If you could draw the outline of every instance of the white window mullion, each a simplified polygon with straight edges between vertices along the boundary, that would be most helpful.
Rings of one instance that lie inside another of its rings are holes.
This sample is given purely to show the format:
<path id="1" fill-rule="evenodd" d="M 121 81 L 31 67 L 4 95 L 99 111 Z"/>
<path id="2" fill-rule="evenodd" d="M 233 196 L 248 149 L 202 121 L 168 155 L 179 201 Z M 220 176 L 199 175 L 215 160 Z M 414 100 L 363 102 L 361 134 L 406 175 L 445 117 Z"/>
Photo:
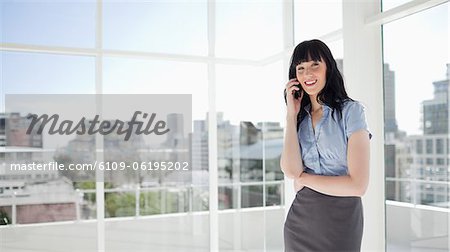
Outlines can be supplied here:
<path id="1" fill-rule="evenodd" d="M 96 46 L 95 48 L 97 53 L 95 57 L 96 66 L 95 73 L 95 88 L 97 96 L 96 97 L 96 114 L 102 115 L 102 99 L 99 99 L 102 93 L 103 56 L 102 51 L 103 39 L 102 26 L 103 28 L 102 19 L 102 11 L 103 5 L 102 0 L 97 0 L 96 21 Z M 105 210 L 104 185 L 104 172 L 98 169 L 96 171 L 96 195 L 97 239 L 97 251 L 101 252 L 105 251 L 105 225 L 104 214 Z M 103 137 L 98 134 L 95 136 L 96 148 L 96 160 L 100 162 L 104 160 L 104 146 Z"/>
<path id="2" fill-rule="evenodd" d="M 208 136 L 209 180 L 209 227 L 210 251 L 219 251 L 219 237 L 218 204 L 218 173 L 217 150 L 217 117 L 215 99 L 216 101 L 216 81 L 215 83 L 216 76 L 215 72 L 216 66 L 214 61 L 209 61 L 207 69 L 208 69 Z M 215 0 L 209 0 L 207 4 L 208 54 L 209 58 L 215 58 L 215 14 L 216 8 Z"/>
<path id="3" fill-rule="evenodd" d="M 380 25 L 385 24 L 392 21 L 397 20 L 402 18 L 413 14 L 436 6 L 444 3 L 449 1 L 447 0 L 430 0 L 426 1 L 422 0 L 413 0 L 397 7 L 390 9 L 386 11 L 380 12 L 374 15 L 368 16 L 365 20 L 365 25 Z"/>
<path id="4" fill-rule="evenodd" d="M 290 57 L 292 53 L 294 46 L 294 17 L 293 12 L 294 8 L 294 4 L 293 0 L 290 0 L 283 2 L 282 12 L 283 26 L 283 41 L 284 49 L 286 53 L 283 61 L 283 65 L 285 70 L 289 69 L 290 63 Z M 294 198 L 295 194 L 293 184 L 293 180 L 285 176 L 284 177 L 284 182 L 283 184 L 284 188 L 282 197 L 284 197 L 285 215 L 287 215 L 290 206 Z M 287 73 L 284 78 L 285 82 L 288 82 Z M 282 89 L 279 93 L 281 94 Z"/>

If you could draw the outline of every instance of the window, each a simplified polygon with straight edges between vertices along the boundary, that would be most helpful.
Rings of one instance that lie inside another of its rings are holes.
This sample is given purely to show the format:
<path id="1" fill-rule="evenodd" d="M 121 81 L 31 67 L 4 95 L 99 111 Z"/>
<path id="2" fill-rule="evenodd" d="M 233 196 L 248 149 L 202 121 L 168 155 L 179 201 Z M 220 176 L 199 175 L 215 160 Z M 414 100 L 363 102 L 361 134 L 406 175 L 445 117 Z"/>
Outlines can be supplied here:
<path id="1" fill-rule="evenodd" d="M 436 153 L 439 154 L 443 154 L 444 152 L 444 143 L 443 145 L 444 139 L 436 139 Z"/>
<path id="2" fill-rule="evenodd" d="M 193 131 L 189 139 L 193 170 L 192 184 L 171 184 L 160 177 L 150 181 L 141 181 L 142 174 L 132 174 L 120 180 L 116 174 L 104 173 L 108 177 L 104 183 L 97 184 L 91 181 L 58 180 L 60 175 L 47 173 L 22 176 L 12 174 L 8 178 L 31 181 L 42 186 L 43 182 L 56 181 L 52 188 L 65 188 L 70 192 L 72 203 L 57 206 L 64 216 L 53 216 L 53 221 L 68 220 L 80 220 L 76 225 L 62 224 L 69 233 L 79 233 L 76 228 L 89 226 L 87 242 L 77 243 L 73 248 L 80 250 L 95 250 L 103 246 L 107 250 L 116 250 L 125 243 L 117 243 L 117 237 L 123 236 L 123 229 L 140 236 L 142 228 L 149 232 L 159 234 L 134 248 L 162 251 L 173 245 L 185 248 L 184 244 L 168 244 L 166 240 L 184 242 L 187 234 L 192 234 L 196 240 L 194 250 L 209 251 L 209 139 L 208 116 L 218 116 L 217 134 L 219 177 L 219 210 L 232 209 L 240 211 L 232 214 L 220 210 L 220 248 L 234 250 L 272 250 L 282 245 L 282 235 L 272 226 L 281 223 L 284 217 L 283 175 L 278 167 L 282 140 L 284 114 L 266 100 L 282 89 L 284 76 L 283 55 L 282 3 L 278 1 L 231 3 L 220 1 L 216 3 L 214 32 L 215 51 L 208 52 L 208 14 L 207 1 L 137 1 L 122 3 L 112 0 L 101 1 L 89 0 L 76 3 L 65 0 L 57 0 L 50 3 L 39 3 L 35 1 L 8 1 L 1 4 L 2 43 L 13 43 L 21 49 L 0 51 L 2 83 L 0 125 L 3 121 L 5 94 L 135 94 L 192 93 Z M 105 138 L 99 152 L 91 138 L 70 139 L 51 148 L 60 148 L 58 153 L 32 153 L 24 152 L 10 153 L 8 160 L 55 159 L 62 162 L 70 159 L 91 160 L 101 156 L 105 161 L 127 155 L 130 148 L 121 148 L 122 153 L 107 151 L 118 143 Z M 258 115 L 248 103 L 246 92 L 258 86 L 261 91 L 254 98 L 267 113 Z M 208 89 L 216 88 L 217 114 L 209 115 Z M 54 230 L 55 225 L 43 225 L 41 230 L 60 234 L 60 245 L 65 242 L 66 233 Z M 102 213 L 108 221 L 93 228 L 84 220 L 97 218 Z M 38 136 L 31 136 L 31 144 L 43 149 L 50 147 Z M 89 101 L 81 100 L 79 110 L 84 111 L 94 107 Z M 258 237 L 257 241 L 246 244 L 234 239 L 237 234 L 244 239 Z M 101 45 L 96 45 L 96 28 L 101 24 Z M 254 233 L 254 221 L 266 224 Z M 98 193 L 104 193 L 104 202 L 97 204 Z M 117 100 L 118 111 L 127 106 Z M 98 6 L 102 11 L 102 20 L 97 16 Z M 97 234 L 103 232 L 105 238 L 97 240 Z M 253 212 L 240 212 L 242 208 L 247 208 Z M 11 217 L 12 207 L 5 210 Z M 0 146 L 7 142 L 0 138 Z M 19 191 L 24 186 L 14 185 Z M 27 212 L 23 207 L 16 212 Z M 267 206 L 270 211 L 258 209 Z M 280 94 L 278 102 L 284 104 Z M 173 227 L 166 230 L 160 227 Z M 42 31 L 45 26 L 45 37 Z"/>
<path id="3" fill-rule="evenodd" d="M 95 0 L 74 1 L 58 0 L 52 1 L 2 1 L 1 6 L 2 35 L 0 39 L 2 43 L 15 43 L 33 45 L 77 47 L 90 48 L 95 47 L 95 24 L 96 4 Z"/>
<path id="4" fill-rule="evenodd" d="M 428 154 L 432 154 L 433 152 L 433 139 L 426 139 L 426 153 Z"/>
<path id="5" fill-rule="evenodd" d="M 450 140 L 450 139 L 447 138 L 446 141 L 446 153 L 449 154 L 450 154 L 450 147 L 449 149 L 450 142 L 449 144 Z"/>
<path id="6" fill-rule="evenodd" d="M 319 37 L 328 34 L 337 30 L 342 29 L 342 0 L 323 0 L 318 2 L 314 2 L 305 0 L 296 0 L 294 3 L 294 23 L 296 24 L 294 29 L 295 33 L 295 38 L 296 44 L 302 41 Z M 309 20 L 315 20 L 318 12 L 327 17 L 328 22 L 316 22 L 312 26 Z M 331 51 L 335 53 L 335 50 Z"/>
<path id="7" fill-rule="evenodd" d="M 385 110 L 398 111 L 393 118 L 399 128 L 392 127 L 391 131 L 396 136 L 394 142 L 397 149 L 404 149 L 407 141 L 411 141 L 415 147 L 415 152 L 408 154 L 404 151 L 406 158 L 413 157 L 414 162 L 410 164 L 399 162 L 404 157 L 396 156 L 395 169 L 401 174 L 405 171 L 411 171 L 410 179 L 405 181 L 399 176 L 388 179 L 389 183 L 398 182 L 399 186 L 386 187 L 386 198 L 393 201 L 386 201 L 386 221 L 387 251 L 412 250 L 436 250 L 449 248 L 447 246 L 441 247 L 440 243 L 446 244 L 448 237 L 448 215 L 447 210 L 450 197 L 448 183 L 442 181 L 448 181 L 448 158 L 442 154 L 446 153 L 444 145 L 448 148 L 448 102 L 447 98 L 450 66 L 448 60 L 448 12 L 449 4 L 448 2 L 388 23 L 383 25 L 383 52 L 384 64 L 389 66 L 389 71 L 384 70 L 384 85 L 386 90 L 395 86 L 396 94 L 391 100 L 385 98 Z M 413 54 L 415 58 L 414 62 L 433 62 L 428 65 L 420 67 L 420 73 L 414 70 L 415 64 L 407 60 Z M 409 1 L 399 1 L 393 5 L 393 1 L 383 1 L 383 11 Z M 398 202 L 409 202 L 413 205 L 403 205 Z M 432 230 L 446 230 L 437 234 Z M 425 166 L 419 161 L 425 157 Z M 414 30 L 406 28 L 415 26 Z M 385 118 L 386 126 L 389 118 Z"/>
<path id="8" fill-rule="evenodd" d="M 326 0 L 317 2 L 301 0 L 296 0 L 294 3 L 294 35 L 295 45 L 305 40 L 316 39 L 318 38 L 323 40 L 329 47 L 336 61 L 341 74 L 343 74 L 343 39 L 338 35 L 329 40 L 322 39 L 321 37 L 331 33 L 335 33 L 339 34 L 342 28 L 342 0 Z M 316 13 L 320 13 L 327 17 L 328 22 L 316 22 L 312 26 L 310 22 L 316 18 Z"/>
<path id="9" fill-rule="evenodd" d="M 416 140 L 416 153 L 418 154 L 422 154 L 423 152 L 423 140 Z"/>
<path id="10" fill-rule="evenodd" d="M 220 209 L 229 209 L 250 208 L 268 206 L 278 206 L 283 204 L 284 195 L 282 193 L 284 186 L 282 182 L 283 178 L 279 165 L 284 133 L 282 124 L 284 115 L 271 103 L 266 102 L 266 97 L 282 90 L 283 80 L 283 65 L 281 60 L 274 63 L 261 66 L 241 66 L 218 64 L 216 69 L 217 83 L 217 100 L 218 122 L 217 129 L 218 139 L 219 205 Z M 261 242 L 247 247 L 255 250 L 263 250 L 264 243 L 268 246 L 276 246 L 269 243 L 269 239 L 264 241 L 266 237 L 282 238 L 279 233 L 269 228 L 261 228 L 258 232 L 254 230 L 252 236 L 258 238 Z M 234 230 L 239 233 L 242 239 L 248 239 L 250 234 L 246 233 L 247 227 L 241 224 L 226 221 L 228 215 L 221 215 L 219 219 L 226 230 Z M 262 223 L 269 223 L 268 217 L 256 214 L 251 220 Z M 239 244 L 231 240 L 229 245 L 221 244 L 221 249 L 235 250 Z M 222 239 L 233 239 L 228 233 L 222 231 L 218 234 Z M 248 105 L 250 99 L 252 104 L 256 104 L 263 113 L 255 113 L 253 107 Z M 250 222 L 249 215 L 243 215 L 242 223 Z M 277 98 L 279 104 L 284 104 L 282 92 Z M 282 221 L 282 216 L 274 216 L 270 221 Z M 230 99 L 234 100 L 230 104 Z"/>
<path id="11" fill-rule="evenodd" d="M 103 6 L 103 18 L 104 48 L 109 49 L 146 52 L 206 56 L 208 47 L 207 42 L 207 8 L 206 1 L 196 1 L 192 2 L 184 0 L 176 1 L 149 1 L 141 0 L 129 2 L 110 0 L 105 0 Z"/>
<path id="12" fill-rule="evenodd" d="M 2 86 L 1 101 L 6 103 L 0 115 L 4 116 L 5 120 L 9 126 L 3 133 L 6 137 L 6 149 L 17 150 L 6 153 L 4 160 L 5 164 L 25 162 L 26 163 L 55 161 L 54 157 L 68 144 L 69 140 L 61 138 L 56 146 L 48 135 L 32 135 L 28 137 L 16 133 L 21 132 L 28 126 L 25 118 L 26 114 L 33 111 L 21 111 L 20 108 L 37 108 L 39 104 L 25 105 L 31 102 L 33 95 L 42 94 L 75 94 L 80 93 L 93 94 L 95 89 L 95 62 L 93 57 L 85 56 L 74 56 L 43 53 L 11 52 L 1 52 L 2 66 L 1 70 L 2 78 Z M 20 204 L 16 205 L 17 213 L 14 218 L 9 214 L 10 223 L 27 224 L 75 220 L 78 218 L 82 220 L 96 218 L 95 210 L 96 206 L 95 193 L 87 192 L 80 197 L 79 202 L 84 208 L 80 209 L 80 215 L 77 216 L 74 206 L 76 190 L 87 189 L 79 183 L 67 184 L 63 173 L 54 171 L 40 171 L 17 174 L 7 171 L 9 183 L 13 183 L 12 187 L 16 192 L 16 196 L 21 198 Z M 10 98 L 14 94 L 31 94 L 30 98 L 21 102 Z M 12 10 L 20 12 L 37 7 L 43 8 L 42 4 L 38 4 L 34 7 L 24 5 L 25 10 L 16 10 L 16 6 L 10 6 Z M 4 199 L 3 204 L 10 205 L 14 204 L 14 200 L 11 196 L 12 192 L 8 192 L 10 198 Z M 95 244 L 95 240 L 88 240 L 86 244 Z M 68 227 L 68 230 L 75 232 L 76 227 Z M 90 189 L 95 188 L 95 183 L 91 183 Z M 55 26 L 49 25 L 50 33 Z M 75 8 L 74 14 L 80 9 Z M 79 108 L 84 107 L 81 102 Z M 44 21 L 39 19 L 38 23 Z M 36 42 L 30 38 L 30 41 Z"/>
<path id="13" fill-rule="evenodd" d="M 252 1 L 217 1 L 216 5 L 216 49 L 215 56 L 222 58 L 227 58 L 261 60 L 277 54 L 283 50 L 283 45 L 282 40 L 283 36 L 281 12 L 282 12 L 282 5 L 280 1 L 269 0 L 260 2 Z"/>

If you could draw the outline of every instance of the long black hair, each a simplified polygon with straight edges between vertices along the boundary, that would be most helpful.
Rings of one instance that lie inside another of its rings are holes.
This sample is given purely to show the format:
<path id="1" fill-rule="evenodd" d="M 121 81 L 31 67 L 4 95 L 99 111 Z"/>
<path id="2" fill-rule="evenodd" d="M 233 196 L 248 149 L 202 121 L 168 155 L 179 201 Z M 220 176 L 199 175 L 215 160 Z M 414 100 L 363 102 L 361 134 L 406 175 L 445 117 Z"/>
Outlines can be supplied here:
<path id="1" fill-rule="evenodd" d="M 320 104 L 324 104 L 328 106 L 332 109 L 332 117 L 334 116 L 334 112 L 337 111 L 339 118 L 342 118 L 342 109 L 344 102 L 351 100 L 353 101 L 347 94 L 345 88 L 343 78 L 337 67 L 337 63 L 333 57 L 331 51 L 325 43 L 316 39 L 301 42 L 301 43 L 296 46 L 291 57 L 289 72 L 289 79 L 296 78 L 296 66 L 302 62 L 313 61 L 325 61 L 326 67 L 326 82 L 324 88 L 317 94 L 317 100 Z M 305 93 L 304 93 L 301 104 L 301 109 L 297 117 L 297 126 L 306 117 L 306 112 L 303 108 L 311 103 L 309 96 Z"/>

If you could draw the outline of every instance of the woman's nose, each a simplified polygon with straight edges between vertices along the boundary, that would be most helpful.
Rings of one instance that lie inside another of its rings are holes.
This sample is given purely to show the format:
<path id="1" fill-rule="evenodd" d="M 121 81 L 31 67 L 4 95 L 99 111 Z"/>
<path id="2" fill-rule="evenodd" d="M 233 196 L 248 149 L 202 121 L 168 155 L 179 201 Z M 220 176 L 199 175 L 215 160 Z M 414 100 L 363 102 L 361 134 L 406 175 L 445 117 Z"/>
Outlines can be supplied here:
<path id="1" fill-rule="evenodd" d="M 312 72 L 310 68 L 305 68 L 305 73 L 304 71 L 305 75 L 306 77 L 307 75 L 307 77 L 311 75 Z"/>

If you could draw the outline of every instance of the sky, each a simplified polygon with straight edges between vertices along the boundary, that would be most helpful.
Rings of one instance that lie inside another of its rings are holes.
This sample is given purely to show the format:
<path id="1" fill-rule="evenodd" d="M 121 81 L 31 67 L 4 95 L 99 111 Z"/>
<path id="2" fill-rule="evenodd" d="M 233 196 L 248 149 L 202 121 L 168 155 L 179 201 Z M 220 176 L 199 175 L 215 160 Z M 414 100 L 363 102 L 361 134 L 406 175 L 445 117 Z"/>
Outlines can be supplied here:
<path id="1" fill-rule="evenodd" d="M 399 128 L 411 134 L 420 134 L 420 104 L 424 100 L 433 98 L 432 82 L 445 78 L 446 70 L 445 64 L 450 63 L 449 42 L 449 3 L 439 6 L 385 25 L 383 37 L 384 43 L 384 60 L 396 74 L 396 109 Z M 110 49 L 201 56 L 207 56 L 207 18 L 205 1 L 170 1 L 164 4 L 159 1 L 146 5 L 139 1 L 129 2 L 106 0 L 103 12 L 103 48 Z M 95 48 L 95 0 L 74 1 L 64 0 L 40 1 L 17 1 L 3 0 L 1 6 L 1 42 L 88 48 Z M 105 57 L 103 63 L 103 93 L 191 93 L 193 97 L 193 119 L 205 119 L 208 103 L 207 63 L 199 63 L 112 57 Z M 218 111 L 224 111 L 224 118 L 236 123 L 240 121 L 284 121 L 284 104 L 282 92 L 287 76 L 283 62 L 279 60 L 263 66 L 232 64 L 217 64 L 215 68 L 216 80 L 216 105 Z M 218 1 L 216 16 L 216 56 L 220 58 L 230 58 L 258 60 L 277 54 L 283 50 L 281 13 L 282 9 L 278 0 L 265 1 Z M 1 93 L 95 93 L 95 58 L 87 56 L 69 56 L 31 53 L 1 52 Z M 342 27 L 340 1 L 330 0 L 326 1 L 303 1 L 295 6 L 295 42 L 316 37 Z M 336 58 L 344 57 L 342 40 L 328 44 Z M 391 8 L 406 1 L 389 1 L 384 8 Z M 327 18 L 327 22 L 316 16 L 319 11 Z"/>
<path id="2" fill-rule="evenodd" d="M 433 87 L 432 82 L 446 79 L 446 64 L 450 63 L 449 34 L 449 3 L 444 4 L 417 14 L 409 16 L 397 21 L 387 24 L 383 27 L 384 53 L 384 61 L 390 65 L 390 69 L 395 72 L 396 92 L 396 115 L 398 123 L 400 129 L 408 132 L 408 134 L 417 134 L 421 133 L 420 110 L 422 101 L 432 99 L 433 97 Z"/>

